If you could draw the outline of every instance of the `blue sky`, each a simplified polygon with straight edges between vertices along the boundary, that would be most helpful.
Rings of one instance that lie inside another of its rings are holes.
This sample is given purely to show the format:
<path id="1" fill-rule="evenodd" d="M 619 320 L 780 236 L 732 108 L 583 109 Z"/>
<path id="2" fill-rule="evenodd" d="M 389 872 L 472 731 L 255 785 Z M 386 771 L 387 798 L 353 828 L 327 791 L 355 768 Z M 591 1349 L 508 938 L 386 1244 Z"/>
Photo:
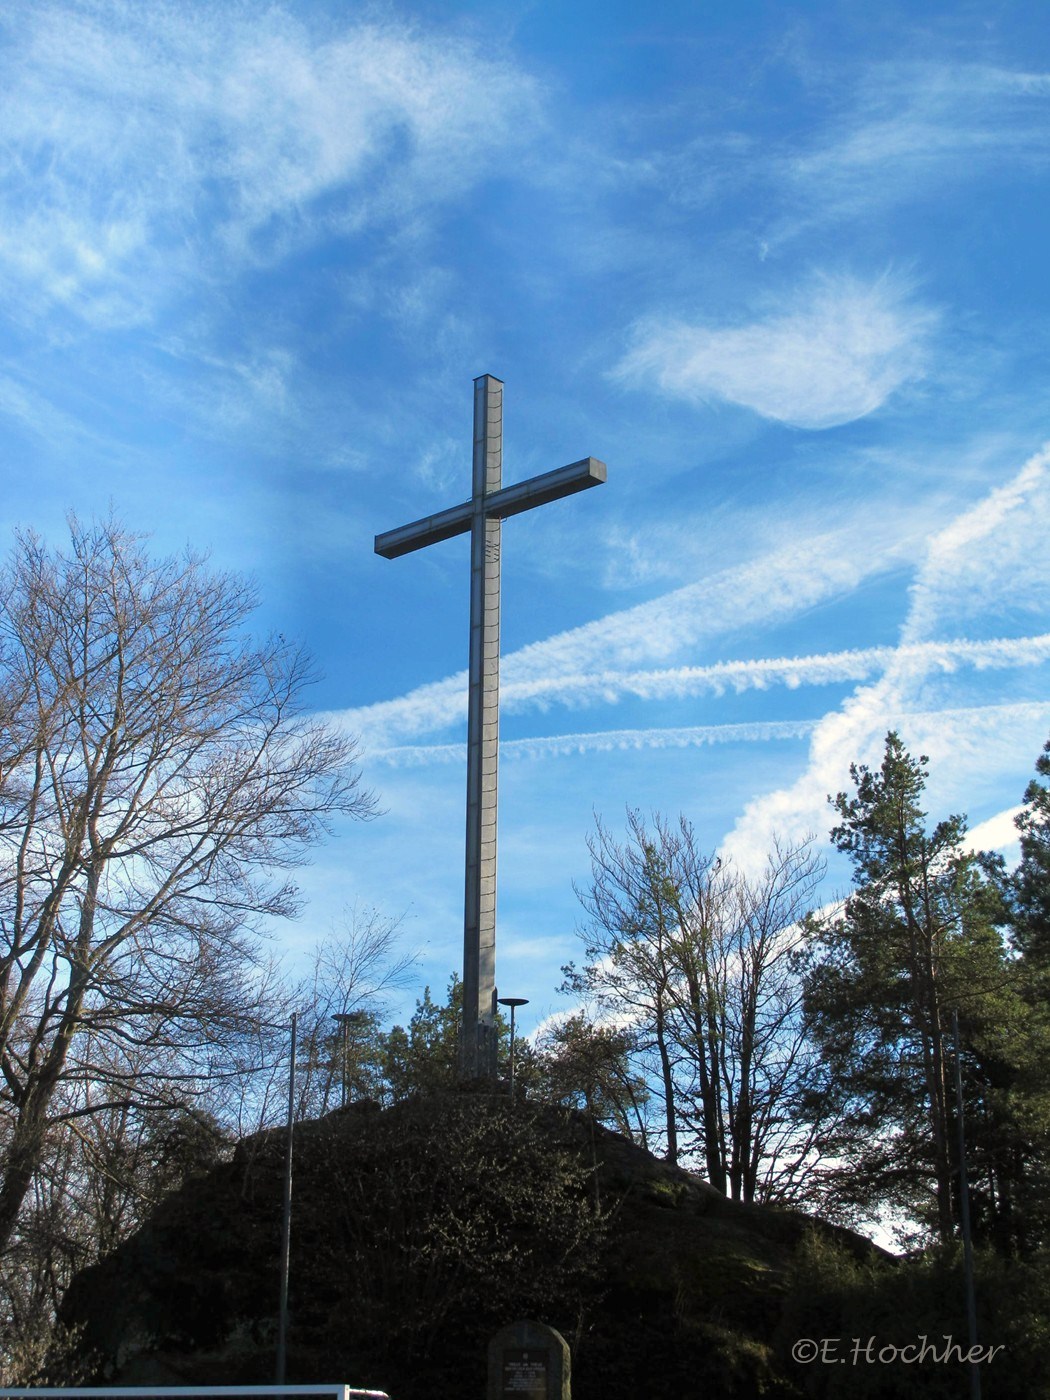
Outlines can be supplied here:
<path id="1" fill-rule="evenodd" d="M 609 464 L 607 486 L 510 521 L 504 528 L 499 990 L 531 998 L 524 1029 L 555 1007 L 560 964 L 579 954 L 573 880 L 584 880 L 594 811 L 620 828 L 625 805 L 690 815 L 705 847 L 756 862 L 772 834 L 827 836 L 827 794 L 846 785 L 850 760 L 876 762 L 889 726 L 932 759 L 931 810 L 967 810 L 981 840 L 1000 844 L 1050 726 L 1050 274 L 1050 33 L 1043 4 L 482 3 L 8 3 L 0 17 L 0 458 L 3 536 L 25 524 L 58 541 L 66 512 L 117 514 L 168 552 L 190 543 L 259 580 L 262 626 L 304 639 L 322 674 L 312 702 L 358 734 L 385 816 L 337 834 L 303 875 L 308 909 L 279 939 L 295 956 L 356 901 L 404 918 L 406 942 L 422 951 L 417 981 L 442 988 L 461 951 L 468 552 L 463 537 L 390 563 L 373 555 L 373 535 L 462 500 L 469 491 L 472 378 L 489 372 L 505 380 L 505 483 L 593 454 Z"/>

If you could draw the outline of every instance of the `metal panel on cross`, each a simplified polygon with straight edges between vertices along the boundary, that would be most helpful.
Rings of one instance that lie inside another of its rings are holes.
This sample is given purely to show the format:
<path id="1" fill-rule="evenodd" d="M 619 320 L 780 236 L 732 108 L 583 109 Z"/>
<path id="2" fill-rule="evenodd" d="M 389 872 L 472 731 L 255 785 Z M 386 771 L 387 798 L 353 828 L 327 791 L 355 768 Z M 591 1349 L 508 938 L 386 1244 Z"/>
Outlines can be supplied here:
<path id="1" fill-rule="evenodd" d="M 390 559 L 469 531 L 471 535 L 470 620 L 468 683 L 467 806 L 464 917 L 463 1016 L 461 1036 L 461 1072 L 465 1078 L 496 1077 L 495 984 L 501 520 L 606 481 L 605 463 L 589 457 L 506 488 L 502 487 L 502 381 L 485 374 L 474 381 L 473 488 L 471 500 L 375 537 L 375 552 Z"/>

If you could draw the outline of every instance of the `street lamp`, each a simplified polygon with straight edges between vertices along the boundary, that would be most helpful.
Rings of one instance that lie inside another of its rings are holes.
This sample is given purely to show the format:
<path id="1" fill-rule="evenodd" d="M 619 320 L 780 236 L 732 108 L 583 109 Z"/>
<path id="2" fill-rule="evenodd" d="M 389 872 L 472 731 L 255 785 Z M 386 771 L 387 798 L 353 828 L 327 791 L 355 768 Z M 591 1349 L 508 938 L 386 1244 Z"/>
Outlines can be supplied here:
<path id="1" fill-rule="evenodd" d="M 341 1028 L 341 1108 L 345 1108 L 347 1101 L 347 1084 L 349 1029 L 350 1025 L 362 1025 L 368 1020 L 368 1012 L 361 1010 L 347 1012 L 334 1013 L 332 1018 Z"/>
<path id="2" fill-rule="evenodd" d="M 510 1068 L 509 1081 L 509 1093 L 513 1102 L 514 1092 L 515 1012 L 517 1007 L 528 1004 L 528 998 L 498 998 L 499 1005 L 510 1007 L 511 1017 Z"/>
<path id="3" fill-rule="evenodd" d="M 283 1210 L 279 1275 L 279 1302 L 276 1377 L 277 1385 L 285 1382 L 288 1319 L 288 1307 L 293 1152 L 293 1140 L 295 1097 L 295 1071 L 298 1013 L 292 1013 L 290 1023 L 290 1053 L 288 1085 L 287 1133 L 283 1197 Z"/>

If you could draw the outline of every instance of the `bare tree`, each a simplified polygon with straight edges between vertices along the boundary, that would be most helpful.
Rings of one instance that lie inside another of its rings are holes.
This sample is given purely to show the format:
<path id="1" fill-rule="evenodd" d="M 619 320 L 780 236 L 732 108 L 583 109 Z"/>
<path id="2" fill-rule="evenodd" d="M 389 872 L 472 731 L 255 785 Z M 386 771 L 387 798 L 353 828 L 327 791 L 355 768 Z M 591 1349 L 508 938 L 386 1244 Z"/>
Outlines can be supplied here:
<path id="1" fill-rule="evenodd" d="M 243 633 L 256 599 L 248 584 L 210 570 L 198 556 L 151 561 L 140 540 L 112 522 L 88 527 L 73 520 L 69 551 L 51 550 L 32 534 L 21 534 L 0 582 L 0 1106 L 6 1119 L 0 1205 L 0 1249 L 7 1245 L 54 1126 L 105 1110 L 163 1097 L 174 1073 L 189 1093 L 252 1028 L 252 978 L 260 974 L 260 921 L 296 912 L 298 894 L 288 874 L 336 816 L 368 817 L 375 802 L 360 786 L 353 741 L 302 714 L 302 693 L 310 678 L 306 658 L 280 637 L 258 644 Z"/>
<path id="2" fill-rule="evenodd" d="M 417 955 L 398 948 L 402 920 L 388 918 L 377 909 L 355 907 L 345 912 L 341 928 L 334 928 L 316 947 L 311 982 L 299 990 L 296 1001 L 306 1008 L 299 1021 L 303 1061 L 299 1077 L 298 1112 L 300 1117 L 320 1116 L 349 1097 L 383 1097 L 380 1019 L 388 1004 L 389 993 L 407 986 Z"/>
<path id="3" fill-rule="evenodd" d="M 729 916 L 720 950 L 724 969 L 718 1078 L 724 1107 L 724 1152 L 730 1193 L 740 1200 L 790 1200 L 797 1190 L 801 1171 L 811 1162 L 813 1145 L 812 1125 L 804 1122 L 799 1108 L 801 1087 L 816 1051 L 808 1039 L 803 1014 L 803 980 L 798 960 L 810 937 L 804 923 L 816 887 L 823 875 L 823 863 L 811 853 L 808 842 L 796 845 L 774 839 L 762 870 L 754 876 L 729 871 Z"/>
<path id="4" fill-rule="evenodd" d="M 657 818 L 655 840 L 650 836 L 640 812 L 628 810 L 628 842 L 620 844 L 597 818 L 595 835 L 587 839 L 592 868 L 590 884 L 575 890 L 590 919 L 584 934 L 588 962 L 582 974 L 568 967 L 569 989 L 594 996 L 627 1017 L 637 1031 L 639 1050 L 656 1060 L 657 1094 L 663 1105 L 667 1161 L 676 1162 L 678 1155 L 678 1103 L 673 1084 L 678 1052 L 672 1021 L 675 999 L 673 984 L 677 975 L 673 944 L 680 924 L 681 871 L 669 868 L 670 829 Z"/>
<path id="5" fill-rule="evenodd" d="M 591 919 L 585 931 L 588 961 L 582 972 L 571 972 L 570 985 L 595 997 L 606 1013 L 632 1027 L 635 1044 L 649 1052 L 649 1081 L 663 1104 L 668 1159 L 699 1150 L 711 1185 L 742 1200 L 785 1198 L 811 1150 L 795 1104 L 805 1059 L 812 1052 L 804 1034 L 798 953 L 806 934 L 802 921 L 823 868 L 806 844 L 774 845 L 762 874 L 748 878 L 725 860 L 701 852 L 692 826 L 684 816 L 674 825 L 655 814 L 650 827 L 639 812 L 628 811 L 628 841 L 616 842 L 600 822 L 589 844 L 593 869 L 589 886 L 578 894 Z"/>

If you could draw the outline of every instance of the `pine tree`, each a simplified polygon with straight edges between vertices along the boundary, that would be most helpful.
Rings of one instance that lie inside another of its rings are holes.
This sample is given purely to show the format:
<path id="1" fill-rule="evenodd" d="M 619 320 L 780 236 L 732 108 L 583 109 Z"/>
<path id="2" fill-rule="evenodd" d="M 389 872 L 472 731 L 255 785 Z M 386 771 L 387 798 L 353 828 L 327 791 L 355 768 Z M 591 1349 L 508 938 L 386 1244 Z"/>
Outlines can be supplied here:
<path id="1" fill-rule="evenodd" d="M 1035 763 L 1037 776 L 1030 781 L 1025 793 L 1025 805 L 1016 822 L 1021 834 L 1021 859 L 1014 881 L 1017 941 L 1032 964 L 1038 964 L 1043 970 L 1050 969 L 1050 784 L 1039 779 L 1050 779 L 1050 739 Z"/>
<path id="2" fill-rule="evenodd" d="M 820 1088 L 810 1101 L 826 1114 L 828 1097 L 836 1100 L 836 1125 L 823 1146 L 840 1163 L 828 1177 L 829 1201 L 870 1219 L 887 1207 L 930 1226 L 943 1243 L 953 1238 L 957 1127 L 952 1093 L 951 1016 L 958 1009 L 962 1034 L 969 1137 L 1001 1141 L 1011 1116 L 1005 1095 L 1028 1018 L 1005 942 L 1004 876 L 1001 861 L 965 850 L 966 821 L 952 815 L 929 829 L 922 803 L 927 779 L 927 759 L 911 757 L 896 733 L 889 733 L 880 769 L 851 766 L 854 793 L 840 793 L 831 801 L 841 820 L 830 839 L 852 861 L 855 887 L 840 914 L 819 925 L 820 941 L 807 977 L 806 1008 L 811 1030 L 821 1047 L 825 1066 Z M 985 1215 L 1005 1208 L 1017 1162 L 1000 1163 L 996 1181 L 986 1189 Z"/>

